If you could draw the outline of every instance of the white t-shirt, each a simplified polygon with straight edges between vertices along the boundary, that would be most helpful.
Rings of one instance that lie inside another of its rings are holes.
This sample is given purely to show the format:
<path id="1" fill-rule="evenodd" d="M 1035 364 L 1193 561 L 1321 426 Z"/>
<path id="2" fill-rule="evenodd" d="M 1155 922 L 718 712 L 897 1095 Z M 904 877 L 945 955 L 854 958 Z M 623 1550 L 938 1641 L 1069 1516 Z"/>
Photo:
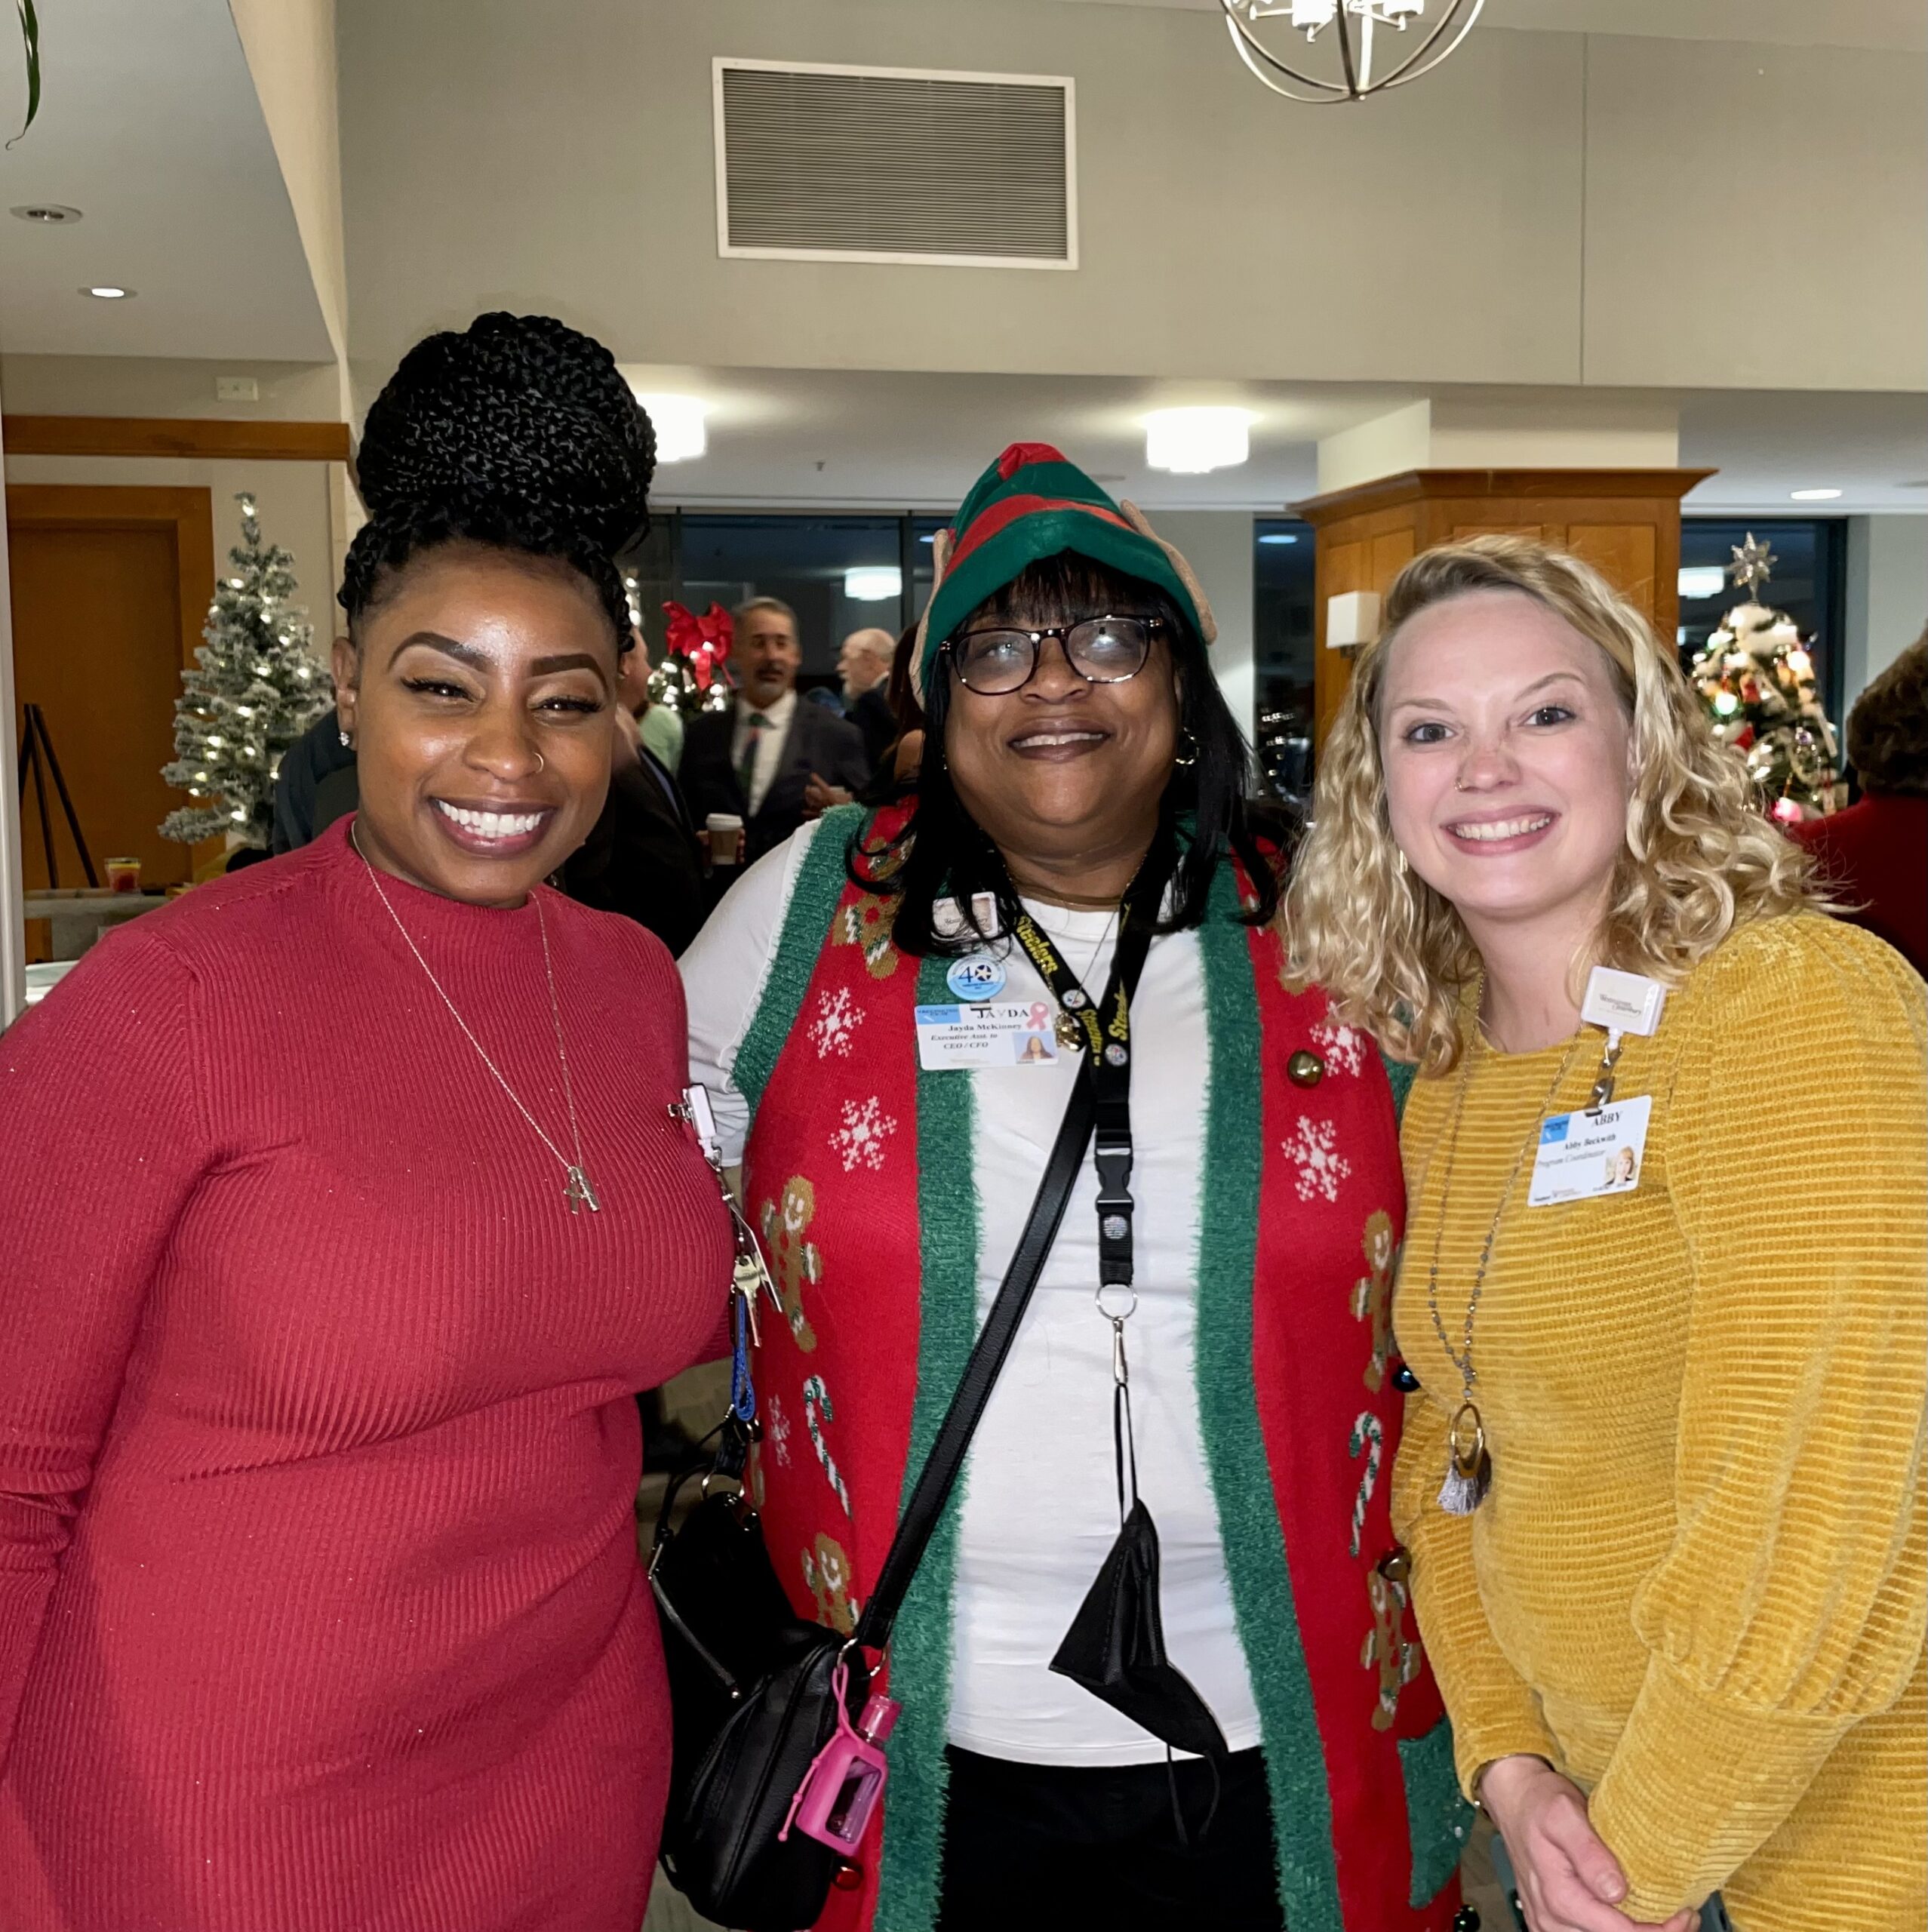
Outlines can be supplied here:
<path id="1" fill-rule="evenodd" d="M 1097 1310 L 1096 1178 L 1088 1158 L 1011 1352 L 974 1438 L 963 1475 L 955 1581 L 950 1742 L 989 1756 L 1060 1766 L 1118 1765 L 1162 1760 L 1164 1743 L 1048 1665 L 1116 1538 L 1118 1526 L 1112 1421 L 1112 1330 Z M 1139 1308 L 1127 1326 L 1140 1492 L 1158 1527 L 1162 1554 L 1161 1607 L 1168 1653 L 1213 1711 L 1234 1751 L 1259 1743 L 1259 1717 L 1234 1613 L 1195 1393 L 1194 1358 L 1201 1170 L 1208 1063 L 1201 962 L 1195 934 L 1155 938 L 1132 1005 L 1134 1251 Z M 691 1076 L 710 1087 L 728 1161 L 740 1160 L 749 1112 L 730 1074 L 756 1006 L 802 856 L 816 828 L 808 826 L 748 869 L 681 961 L 690 1015 Z M 1065 1054 L 1053 1065 L 982 1069 L 946 1075 L 973 1082 L 980 1321 L 1001 1283 L 1068 1100 L 1077 1060 Z M 1095 998 L 1109 972 L 1112 916 L 1025 903 Z M 1019 948 L 1001 942 L 1009 1001 L 1052 997 Z"/>
<path id="2" fill-rule="evenodd" d="M 784 693 L 765 710 L 759 711 L 739 697 L 732 738 L 731 764 L 740 771 L 750 737 L 750 721 L 754 716 L 763 721 L 758 739 L 756 758 L 746 799 L 749 816 L 760 810 L 781 766 L 786 741 L 798 700 L 794 688 Z"/>

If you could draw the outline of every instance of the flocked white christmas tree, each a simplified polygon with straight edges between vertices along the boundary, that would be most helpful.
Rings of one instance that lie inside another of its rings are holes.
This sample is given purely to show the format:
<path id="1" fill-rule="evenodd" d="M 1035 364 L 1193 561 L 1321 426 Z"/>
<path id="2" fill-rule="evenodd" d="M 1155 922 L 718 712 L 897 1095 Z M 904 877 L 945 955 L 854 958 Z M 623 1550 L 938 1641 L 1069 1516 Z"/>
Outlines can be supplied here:
<path id="1" fill-rule="evenodd" d="M 245 844 L 266 847 L 270 838 L 275 779 L 281 755 L 333 700 L 332 678 L 310 654 L 312 630 L 304 611 L 288 603 L 296 587 L 291 552 L 263 542 L 253 497 L 240 494 L 242 542 L 229 552 L 231 570 L 220 579 L 193 668 L 185 670 L 174 721 L 175 761 L 164 768 L 163 779 L 199 801 L 171 812 L 160 828 L 162 836 L 185 844 L 226 833 Z"/>

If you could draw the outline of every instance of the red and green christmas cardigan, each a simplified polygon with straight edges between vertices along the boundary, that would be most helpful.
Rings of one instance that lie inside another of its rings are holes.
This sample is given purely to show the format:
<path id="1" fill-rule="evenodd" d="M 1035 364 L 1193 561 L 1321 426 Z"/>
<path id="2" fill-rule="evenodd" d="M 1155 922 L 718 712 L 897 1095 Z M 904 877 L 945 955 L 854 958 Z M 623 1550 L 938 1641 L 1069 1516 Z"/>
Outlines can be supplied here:
<path id="1" fill-rule="evenodd" d="M 1197 1400 L 1239 1630 L 1262 1720 L 1278 1849 L 1280 1890 L 1291 1932 L 1445 1932 L 1459 1902 L 1456 1870 L 1466 1824 L 1440 1697 L 1419 1645 L 1387 1510 L 1400 1408 L 1388 1367 L 1388 1312 L 1404 1198 L 1389 1071 L 1362 1036 L 1330 1023 L 1321 995 L 1288 990 L 1277 937 L 1239 923 L 1240 881 L 1228 861 L 1199 934 L 1210 1046 L 1195 1338 Z M 773 1561 L 801 1613 L 848 1631 L 976 1337 L 979 1217 L 970 1155 L 978 1128 L 968 1077 L 918 1068 L 912 1008 L 948 1001 L 944 960 L 901 955 L 888 938 L 891 902 L 848 879 L 847 854 L 864 815 L 847 807 L 826 815 L 801 862 L 778 943 L 733 1072 L 753 1111 L 743 1180 L 784 1303 L 783 1319 L 766 1318 L 755 1371 L 764 1430 L 751 1476 Z M 957 1518 L 955 1497 L 899 1616 L 887 1670 L 904 1712 L 890 1748 L 893 1775 L 856 1890 L 833 1894 L 822 1925 L 878 1932 L 929 1932 L 939 1890 Z M 1326 1072 L 1314 1087 L 1291 1082 L 1287 1063 L 1299 1051 L 1318 1054 Z M 864 829 L 866 850 L 902 822 L 896 812 Z"/>

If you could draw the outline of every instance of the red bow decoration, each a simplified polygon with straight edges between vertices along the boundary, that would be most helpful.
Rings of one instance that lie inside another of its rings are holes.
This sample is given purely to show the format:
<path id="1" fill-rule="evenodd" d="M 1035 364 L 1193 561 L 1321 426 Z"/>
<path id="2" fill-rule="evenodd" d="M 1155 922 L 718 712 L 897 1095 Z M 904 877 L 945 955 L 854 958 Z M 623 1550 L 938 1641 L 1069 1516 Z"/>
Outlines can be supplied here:
<path id="1" fill-rule="evenodd" d="M 700 618 L 678 601 L 668 601 L 662 607 L 668 620 L 666 640 L 669 652 L 687 659 L 698 690 L 707 691 L 713 683 L 728 681 L 721 666 L 730 654 L 733 635 L 733 620 L 728 611 L 715 602 Z"/>

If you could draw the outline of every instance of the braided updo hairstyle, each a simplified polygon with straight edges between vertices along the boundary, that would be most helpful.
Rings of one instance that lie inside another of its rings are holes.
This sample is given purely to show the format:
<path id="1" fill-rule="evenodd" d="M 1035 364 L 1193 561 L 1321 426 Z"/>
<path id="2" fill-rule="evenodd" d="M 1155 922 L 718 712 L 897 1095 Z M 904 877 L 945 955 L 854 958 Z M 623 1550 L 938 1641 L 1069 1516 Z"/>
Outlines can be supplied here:
<path id="1" fill-rule="evenodd" d="M 351 625 L 382 598 L 395 574 L 416 555 L 455 540 L 564 561 L 589 580 L 609 617 L 620 654 L 632 642 L 630 612 L 614 555 L 648 529 L 647 497 L 656 462 L 654 430 L 604 346 L 551 317 L 494 312 L 479 316 L 466 331 L 432 334 L 407 352 L 368 412 L 358 455 L 357 476 L 370 518 L 350 546 L 339 598 Z"/>

